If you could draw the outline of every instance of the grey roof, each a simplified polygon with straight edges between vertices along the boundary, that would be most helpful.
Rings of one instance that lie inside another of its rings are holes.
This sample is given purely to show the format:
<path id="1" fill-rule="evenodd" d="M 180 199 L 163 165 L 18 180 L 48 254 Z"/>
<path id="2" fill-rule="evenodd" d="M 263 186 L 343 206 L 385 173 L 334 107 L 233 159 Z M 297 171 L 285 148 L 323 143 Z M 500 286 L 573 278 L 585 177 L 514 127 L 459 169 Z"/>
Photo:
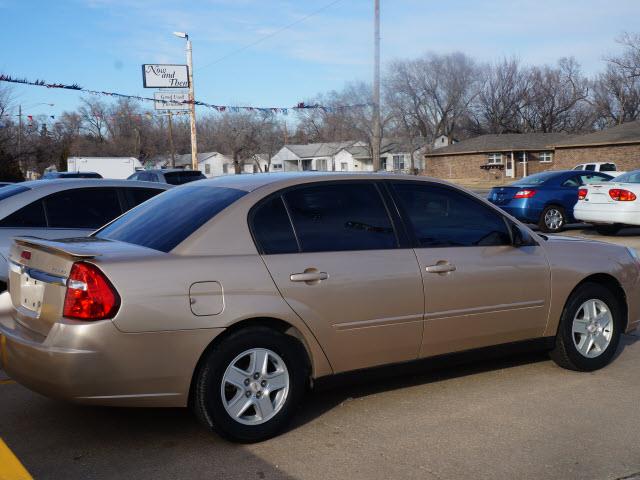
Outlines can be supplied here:
<path id="1" fill-rule="evenodd" d="M 476 153 L 485 153 L 511 151 L 528 151 L 545 150 L 565 139 L 569 138 L 568 134 L 560 133 L 525 133 L 521 134 L 493 134 L 483 135 L 476 137 L 426 153 L 426 156 L 437 156 Z"/>
<path id="2" fill-rule="evenodd" d="M 342 142 L 337 142 L 315 143 L 303 145 L 297 144 L 289 144 L 284 146 L 300 158 L 308 158 L 326 156 L 333 156 L 342 149 L 352 146 L 357 141 L 344 141 Z"/>
<path id="3" fill-rule="evenodd" d="M 640 143 L 640 121 L 633 121 L 592 133 L 583 135 L 572 136 L 568 138 L 553 144 L 557 147 L 563 147 L 593 145 L 605 145 L 631 143 Z"/>

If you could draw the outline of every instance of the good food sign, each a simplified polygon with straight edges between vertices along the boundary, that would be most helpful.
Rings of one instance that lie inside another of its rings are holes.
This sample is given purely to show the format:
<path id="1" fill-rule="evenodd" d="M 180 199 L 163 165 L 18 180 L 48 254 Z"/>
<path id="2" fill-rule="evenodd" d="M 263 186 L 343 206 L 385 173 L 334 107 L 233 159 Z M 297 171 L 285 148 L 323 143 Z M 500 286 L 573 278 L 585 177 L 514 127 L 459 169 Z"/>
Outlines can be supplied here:
<path id="1" fill-rule="evenodd" d="M 185 65 L 163 64 L 142 64 L 143 82 L 144 88 L 189 88 L 188 67 Z"/>
<path id="2" fill-rule="evenodd" d="M 154 92 L 155 104 L 155 110 L 174 110 L 185 111 L 189 109 L 189 104 L 185 102 L 189 102 L 189 97 L 187 93 L 161 92 Z"/>

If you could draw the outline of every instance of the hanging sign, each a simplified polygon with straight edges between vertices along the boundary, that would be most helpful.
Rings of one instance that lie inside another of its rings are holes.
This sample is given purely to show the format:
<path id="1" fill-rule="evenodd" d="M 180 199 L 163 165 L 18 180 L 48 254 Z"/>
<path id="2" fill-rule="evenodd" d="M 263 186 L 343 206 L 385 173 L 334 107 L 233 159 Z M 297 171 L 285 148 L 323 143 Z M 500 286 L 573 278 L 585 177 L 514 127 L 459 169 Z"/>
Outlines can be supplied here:
<path id="1" fill-rule="evenodd" d="M 189 99 L 188 93 L 176 92 L 154 92 L 154 100 L 155 98 L 154 106 L 155 110 L 187 111 L 190 108 L 188 103 Z"/>
<path id="2" fill-rule="evenodd" d="M 144 88 L 189 88 L 188 68 L 187 65 L 161 64 L 142 64 L 143 82 Z"/>

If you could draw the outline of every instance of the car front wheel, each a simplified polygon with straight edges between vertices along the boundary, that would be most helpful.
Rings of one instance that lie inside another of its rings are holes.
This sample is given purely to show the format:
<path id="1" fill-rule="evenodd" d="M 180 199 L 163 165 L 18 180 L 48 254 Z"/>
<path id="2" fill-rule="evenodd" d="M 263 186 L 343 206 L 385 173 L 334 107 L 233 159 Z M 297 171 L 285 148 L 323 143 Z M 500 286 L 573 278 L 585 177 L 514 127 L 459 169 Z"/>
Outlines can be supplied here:
<path id="1" fill-rule="evenodd" d="M 551 205 L 544 208 L 539 220 L 539 227 L 543 232 L 550 233 L 555 233 L 562 230 L 566 223 L 566 215 L 563 208 L 555 205 Z"/>
<path id="2" fill-rule="evenodd" d="M 610 290 L 600 284 L 592 283 L 584 283 L 570 297 L 563 312 L 556 337 L 555 347 L 551 353 L 551 358 L 560 366 L 568 369 L 580 371 L 592 371 L 606 366 L 612 359 L 617 349 L 619 342 L 623 325 L 621 302 Z"/>
<path id="3" fill-rule="evenodd" d="M 195 380 L 192 402 L 194 412 L 201 422 L 231 441 L 244 442 L 255 442 L 265 440 L 278 434 L 289 422 L 305 390 L 307 373 L 304 349 L 296 339 L 266 327 L 251 327 L 234 333 L 210 350 L 202 362 Z"/>

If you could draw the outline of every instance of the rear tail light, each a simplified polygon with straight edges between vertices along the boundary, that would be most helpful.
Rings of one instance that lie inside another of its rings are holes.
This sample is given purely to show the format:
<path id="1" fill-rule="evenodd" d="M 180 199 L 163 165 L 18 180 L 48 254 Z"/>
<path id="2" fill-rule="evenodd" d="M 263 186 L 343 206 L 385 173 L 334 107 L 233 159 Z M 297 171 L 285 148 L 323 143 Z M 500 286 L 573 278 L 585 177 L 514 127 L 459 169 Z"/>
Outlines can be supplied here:
<path id="1" fill-rule="evenodd" d="M 68 280 L 63 313 L 64 317 L 86 320 L 97 320 L 113 318 L 119 309 L 120 303 L 120 298 L 116 290 L 103 273 L 94 265 L 82 262 L 76 262 L 72 267 Z"/>
<path id="2" fill-rule="evenodd" d="M 578 192 L 578 200 L 584 200 L 586 197 L 588 193 L 588 190 L 586 189 L 579 189 Z"/>
<path id="3" fill-rule="evenodd" d="M 628 190 L 622 189 L 610 189 L 609 194 L 612 199 L 616 201 L 635 201 L 637 197 L 634 193 Z"/>
<path id="4" fill-rule="evenodd" d="M 514 196 L 514 199 L 525 198 L 530 198 L 534 196 L 536 194 L 536 190 L 532 190 L 524 189 L 526 190 L 521 190 L 517 192 Z"/>

